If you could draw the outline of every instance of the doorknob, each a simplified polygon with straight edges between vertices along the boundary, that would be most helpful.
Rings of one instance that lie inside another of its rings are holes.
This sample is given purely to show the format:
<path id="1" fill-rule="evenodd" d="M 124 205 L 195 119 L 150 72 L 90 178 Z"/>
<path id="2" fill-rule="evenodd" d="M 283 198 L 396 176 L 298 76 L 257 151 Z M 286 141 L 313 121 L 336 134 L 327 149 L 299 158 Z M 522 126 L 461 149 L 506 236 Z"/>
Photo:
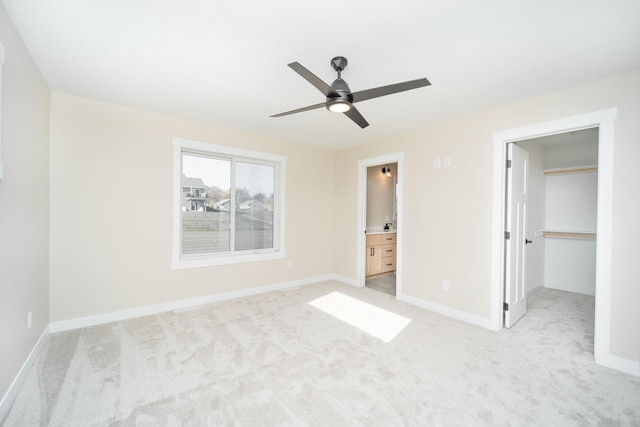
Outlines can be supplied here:
<path id="1" fill-rule="evenodd" d="M 525 239 L 525 244 L 528 244 L 533 243 L 531 240 Z"/>

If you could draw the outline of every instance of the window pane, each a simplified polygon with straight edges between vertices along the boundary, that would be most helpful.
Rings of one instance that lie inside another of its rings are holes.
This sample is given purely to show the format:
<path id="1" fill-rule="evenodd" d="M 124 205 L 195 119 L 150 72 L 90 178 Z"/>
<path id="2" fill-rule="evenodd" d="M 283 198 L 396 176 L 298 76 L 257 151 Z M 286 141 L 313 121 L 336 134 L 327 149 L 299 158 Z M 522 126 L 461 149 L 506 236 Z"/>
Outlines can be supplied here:
<path id="1" fill-rule="evenodd" d="M 235 192 L 236 204 L 235 251 L 273 248 L 274 198 L 274 178 L 275 170 L 273 166 L 242 162 L 237 162 L 235 171 L 236 179 L 236 187 Z"/>
<path id="2" fill-rule="evenodd" d="M 231 164 L 230 160 L 206 157 L 189 154 L 182 154 L 182 206 L 182 255 L 222 252 L 228 252 L 230 248 L 230 176 Z"/>

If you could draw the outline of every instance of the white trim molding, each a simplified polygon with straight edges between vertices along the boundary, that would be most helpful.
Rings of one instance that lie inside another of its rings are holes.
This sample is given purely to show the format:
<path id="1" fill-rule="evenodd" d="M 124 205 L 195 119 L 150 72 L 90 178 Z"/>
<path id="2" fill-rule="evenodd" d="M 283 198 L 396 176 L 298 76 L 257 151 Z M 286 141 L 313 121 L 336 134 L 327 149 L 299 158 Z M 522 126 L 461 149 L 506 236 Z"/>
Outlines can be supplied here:
<path id="1" fill-rule="evenodd" d="M 326 275 L 316 276 L 307 278 L 261 286 L 199 297 L 175 301 L 154 305 L 83 317 L 65 320 L 51 323 L 50 328 L 51 333 L 64 331 L 135 318 L 177 310 L 183 310 L 194 307 L 263 293 L 287 289 L 322 282 L 334 280 L 336 275 L 328 274 Z"/>
<path id="2" fill-rule="evenodd" d="M 20 369 L 12 382 L 9 386 L 5 394 L 0 401 L 0 422 L 4 419 L 7 414 L 9 409 L 15 398 L 21 385 L 22 385 L 36 358 L 40 352 L 50 333 L 50 327 L 47 325 L 34 346 Z"/>
<path id="3" fill-rule="evenodd" d="M 398 294 L 397 297 L 398 300 L 448 317 L 487 329 L 492 329 L 491 319 L 482 317 L 463 311 L 446 306 L 438 304 L 419 298 L 404 294 Z"/>
<path id="4" fill-rule="evenodd" d="M 172 270 L 215 266 L 249 262 L 265 261 L 286 258 L 285 245 L 285 213 L 286 171 L 287 157 L 279 155 L 254 151 L 233 147 L 174 137 L 172 141 L 173 145 L 173 200 L 172 207 L 173 211 L 172 230 Z M 209 253 L 196 256 L 182 257 L 181 252 L 181 199 L 182 155 L 184 150 L 189 150 L 206 154 L 230 156 L 236 159 L 270 163 L 274 168 L 274 188 L 275 204 L 273 249 L 267 249 L 251 251 L 239 251 L 216 254 Z"/>
<path id="5" fill-rule="evenodd" d="M 640 377 L 640 362 L 636 362 L 616 356 L 610 354 L 606 354 L 600 356 L 595 362 L 601 365 L 613 369 L 635 376 Z"/>
<path id="6" fill-rule="evenodd" d="M 356 287 L 363 287 L 363 286 L 358 280 L 346 277 L 346 276 L 336 274 L 332 274 L 334 275 L 331 275 L 332 280 L 334 280 L 342 283 L 345 284 Z"/>
<path id="7" fill-rule="evenodd" d="M 553 289 L 582 294 L 586 295 L 595 296 L 595 289 L 589 288 L 590 287 L 581 286 L 578 284 L 573 284 L 554 281 L 546 281 L 544 287 Z"/>
<path id="8" fill-rule="evenodd" d="M 358 170 L 358 177 L 357 198 L 358 202 L 357 209 L 357 225 L 356 229 L 357 255 L 356 281 L 358 286 L 364 287 L 366 279 L 366 264 L 365 260 L 366 244 L 366 223 L 367 179 L 367 168 L 392 163 L 397 163 L 397 188 L 396 197 L 397 201 L 396 236 L 396 296 L 402 292 L 402 254 L 403 232 L 403 196 L 404 152 L 398 152 L 371 158 L 359 160 L 357 164 Z"/>
<path id="9" fill-rule="evenodd" d="M 505 173 L 506 145 L 512 142 L 594 127 L 599 128 L 597 225 L 596 284 L 594 345 L 594 355 L 596 363 L 627 372 L 637 370 L 637 362 L 627 361 L 620 363 L 617 357 L 610 354 L 611 287 L 612 243 L 612 226 L 614 130 L 614 122 L 617 117 L 617 108 L 612 108 L 518 128 L 493 133 L 494 169 L 493 177 L 492 268 L 491 324 L 493 329 L 498 330 L 502 329 L 502 299 L 504 283 L 503 275 L 504 263 L 504 246 L 503 242 L 505 194 Z"/>

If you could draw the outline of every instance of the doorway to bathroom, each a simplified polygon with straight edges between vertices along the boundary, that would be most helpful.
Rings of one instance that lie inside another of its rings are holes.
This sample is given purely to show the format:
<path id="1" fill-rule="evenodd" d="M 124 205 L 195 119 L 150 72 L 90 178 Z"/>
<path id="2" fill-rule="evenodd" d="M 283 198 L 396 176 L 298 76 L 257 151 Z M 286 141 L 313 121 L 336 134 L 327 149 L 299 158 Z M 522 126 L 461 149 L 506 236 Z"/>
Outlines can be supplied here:
<path id="1" fill-rule="evenodd" d="M 401 263 L 402 195 L 402 169 L 403 153 L 394 154 L 358 161 L 359 174 L 358 197 L 359 201 L 358 226 L 358 250 L 359 260 L 358 283 L 363 286 L 395 296 L 401 293 L 400 279 Z"/>
<path id="2" fill-rule="evenodd" d="M 397 163 L 390 163 L 382 165 L 371 166 L 367 168 L 366 238 L 366 272 L 365 286 L 394 296 L 396 292 L 396 252 L 397 248 L 396 237 L 397 218 L 396 209 Z"/>

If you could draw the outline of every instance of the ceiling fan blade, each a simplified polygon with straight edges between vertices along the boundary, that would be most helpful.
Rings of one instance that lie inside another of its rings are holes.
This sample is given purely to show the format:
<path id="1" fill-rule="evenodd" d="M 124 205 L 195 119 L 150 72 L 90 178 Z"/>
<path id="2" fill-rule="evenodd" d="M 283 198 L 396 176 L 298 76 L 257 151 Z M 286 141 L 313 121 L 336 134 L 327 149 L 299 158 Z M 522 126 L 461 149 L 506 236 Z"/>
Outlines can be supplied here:
<path id="1" fill-rule="evenodd" d="M 352 93 L 353 99 L 353 103 L 400 92 L 414 89 L 431 85 L 431 83 L 425 78 L 415 80 L 384 86 Z"/>
<path id="2" fill-rule="evenodd" d="M 352 106 L 352 108 L 346 112 L 343 113 L 362 128 L 369 126 L 369 124 L 354 106 Z"/>
<path id="3" fill-rule="evenodd" d="M 316 109 L 323 107 L 327 104 L 323 102 L 294 110 L 277 114 L 270 116 L 271 117 L 279 117 L 293 114 L 311 110 Z"/>
<path id="4" fill-rule="evenodd" d="M 298 62 L 294 62 L 287 65 L 295 71 L 306 80 L 319 90 L 327 97 L 338 97 L 339 95 L 331 86 L 327 84 L 314 74 L 299 63 Z"/>

